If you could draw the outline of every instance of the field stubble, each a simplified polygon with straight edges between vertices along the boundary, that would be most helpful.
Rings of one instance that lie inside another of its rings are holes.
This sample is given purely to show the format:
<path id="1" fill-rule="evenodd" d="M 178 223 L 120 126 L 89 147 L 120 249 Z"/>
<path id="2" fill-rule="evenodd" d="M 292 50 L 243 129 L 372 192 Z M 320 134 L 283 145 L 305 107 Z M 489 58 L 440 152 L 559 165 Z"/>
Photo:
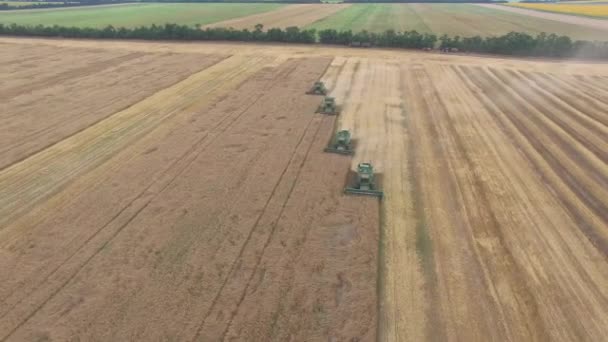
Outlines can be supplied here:
<path id="1" fill-rule="evenodd" d="M 522 70 L 515 62 L 462 65 L 456 63 L 400 62 L 354 57 L 335 59 L 324 78 L 344 107 L 338 127 L 351 130 L 358 143 L 358 152 L 351 168 L 359 161 L 372 161 L 383 175 L 385 190 L 381 271 L 379 336 L 382 341 L 416 340 L 453 338 L 467 340 L 595 340 L 604 335 L 608 306 L 608 294 L 602 285 L 608 281 L 607 247 L 608 159 L 607 92 L 597 89 L 601 81 L 592 77 L 561 74 L 558 67 L 548 72 Z"/>

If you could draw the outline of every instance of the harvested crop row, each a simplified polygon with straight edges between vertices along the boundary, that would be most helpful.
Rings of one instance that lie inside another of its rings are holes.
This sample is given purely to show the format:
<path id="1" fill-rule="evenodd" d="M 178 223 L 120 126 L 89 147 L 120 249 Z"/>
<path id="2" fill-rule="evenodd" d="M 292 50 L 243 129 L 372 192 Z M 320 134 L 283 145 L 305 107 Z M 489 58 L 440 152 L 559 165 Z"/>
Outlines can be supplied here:
<path id="1" fill-rule="evenodd" d="M 559 340 L 601 338 L 607 294 L 597 286 L 608 280 L 608 268 L 604 262 L 606 234 L 602 228 L 607 222 L 602 205 L 607 199 L 606 139 L 601 92 L 583 94 L 595 101 L 587 106 L 569 96 L 557 98 L 554 94 L 583 91 L 563 81 L 569 77 L 554 72 L 550 75 L 520 71 L 515 68 L 488 68 L 421 62 L 408 64 L 361 58 L 335 59 L 324 78 L 344 107 L 339 127 L 351 129 L 357 142 L 357 160 L 372 161 L 382 173 L 385 193 L 382 242 L 379 336 L 381 340 L 463 339 L 473 340 L 491 337 L 500 340 L 554 339 Z M 560 81 L 546 82 L 546 76 Z"/>

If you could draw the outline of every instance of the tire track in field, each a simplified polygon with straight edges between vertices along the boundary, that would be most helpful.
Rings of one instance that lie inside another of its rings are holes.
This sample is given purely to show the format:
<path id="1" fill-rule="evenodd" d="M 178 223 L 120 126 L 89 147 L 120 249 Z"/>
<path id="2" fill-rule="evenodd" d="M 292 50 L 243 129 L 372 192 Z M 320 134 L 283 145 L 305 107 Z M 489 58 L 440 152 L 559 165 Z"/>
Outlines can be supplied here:
<path id="1" fill-rule="evenodd" d="M 283 216 L 287 204 L 291 198 L 294 188 L 295 188 L 304 166 L 309 157 L 312 146 L 314 146 L 317 137 L 326 117 L 322 116 L 319 118 L 313 118 L 314 123 L 318 122 L 317 127 L 312 129 L 312 138 L 306 149 L 303 157 L 300 163 L 296 167 L 295 175 L 284 200 L 277 215 L 275 220 L 272 221 L 270 231 L 258 255 L 254 268 L 246 282 L 241 295 L 235 307 L 231 312 L 225 328 L 221 335 L 221 340 L 224 341 L 229 330 L 232 325 L 234 318 L 238 313 L 240 307 L 244 300 L 251 285 L 251 283 L 256 274 L 266 250 L 271 241 L 274 236 L 277 226 Z M 294 153 L 294 157 L 287 166 L 286 170 L 288 170 L 294 160 L 295 161 L 297 151 L 297 147 Z"/>
<path id="2" fill-rule="evenodd" d="M 521 134 L 521 139 L 525 140 L 536 153 L 532 155 L 528 149 L 521 149 L 524 156 L 536 170 L 538 174 L 552 190 L 563 207 L 579 225 L 579 227 L 592 244 L 602 253 L 604 257 L 608 257 L 608 241 L 601 234 L 596 231 L 594 220 L 590 218 L 589 214 L 598 215 L 598 219 L 605 220 L 601 215 L 606 215 L 606 211 L 602 212 L 596 205 L 602 205 L 592 200 L 587 200 L 586 189 L 582 188 L 576 181 L 576 176 L 560 163 L 550 150 L 548 150 L 549 146 L 540 140 L 541 136 L 534 134 L 514 111 L 513 101 L 504 97 L 487 97 L 490 95 L 484 94 L 478 97 L 494 117 L 507 119 L 510 124 L 514 126 L 516 132 L 511 131 L 501 120 L 497 120 L 503 132 L 512 139 L 515 145 L 519 145 L 516 134 Z M 501 85 L 494 82 L 490 83 L 493 79 L 487 76 L 483 77 L 483 72 L 477 68 L 459 66 L 461 67 L 453 67 L 462 79 L 468 80 L 480 89 L 492 89 L 493 85 L 498 89 L 502 89 Z M 571 200 L 574 195 L 585 206 L 581 208 L 578 203 Z M 550 169 L 544 169 L 543 164 Z"/>
<path id="3" fill-rule="evenodd" d="M 247 107 L 241 114 L 241 115 L 248 111 L 268 94 L 279 87 L 280 81 L 285 79 L 296 70 L 297 66 L 292 60 L 292 63 L 282 70 L 274 74 L 272 79 L 264 79 L 264 82 L 268 83 L 268 87 L 261 87 L 265 90 L 260 94 L 257 94 L 255 101 L 249 105 Z M 217 236 L 221 236 L 218 242 L 213 244 L 211 256 L 204 256 L 210 260 L 216 260 L 219 252 L 226 240 L 230 238 L 229 230 L 227 234 L 223 234 L 224 229 L 228 224 L 225 219 L 218 222 L 218 227 L 209 238 L 215 240 Z M 238 193 L 232 193 L 226 196 L 233 199 L 228 206 L 221 211 L 225 214 L 219 216 L 224 217 L 231 212 L 233 212 L 239 199 Z M 230 191 L 237 191 L 240 186 L 244 181 L 248 174 L 242 174 L 241 176 Z M 250 161 L 256 161 L 264 152 L 268 148 L 272 147 L 267 145 L 267 148 L 259 149 L 256 153 L 249 158 Z M 190 245 L 184 245 L 180 247 L 185 249 Z M 236 120 L 232 123 L 235 124 Z"/>
<path id="4" fill-rule="evenodd" d="M 281 72 L 276 75 L 268 88 L 267 93 L 270 93 L 277 88 L 280 81 L 285 79 L 297 69 L 297 65 L 293 64 L 288 68 Z M 229 237 L 227 233 L 218 243 L 214 246 L 212 255 L 209 259 L 213 260 L 217 259 L 218 253 L 222 246 Z M 238 200 L 238 196 L 234 196 L 234 199 L 231 203 L 227 212 L 231 212 L 235 209 L 235 205 Z M 260 149 L 256 154 L 256 157 L 250 159 L 255 160 L 263 153 L 264 149 Z M 223 222 L 219 225 L 218 234 L 219 235 L 220 228 L 224 228 L 225 222 Z M 248 107 L 247 110 L 252 107 L 255 103 Z M 247 175 L 243 175 L 243 179 L 244 177 Z M 257 99 L 259 100 L 262 96 Z M 239 187 L 237 186 L 235 189 Z"/>
<path id="5" fill-rule="evenodd" d="M 258 228 L 261 221 L 266 215 L 277 192 L 279 187 L 283 182 L 284 177 L 297 156 L 297 152 L 304 140 L 311 127 L 315 121 L 316 116 L 311 116 L 301 136 L 299 137 L 298 142 L 294 148 L 289 161 L 281 173 L 273 187 L 272 190 L 254 224 L 250 230 L 236 257 L 234 258 L 230 268 L 224 281 L 223 281 L 206 313 L 204 314 L 203 319 L 196 330 L 192 341 L 198 340 L 201 333 L 211 313 L 215 308 L 222 294 L 226 285 L 234 274 L 237 263 L 241 258 L 253 234 Z M 279 200 L 281 207 L 283 209 L 288 197 L 282 200 Z M 288 195 L 293 189 L 294 180 L 289 192 Z M 275 223 L 272 227 L 276 225 L 276 219 L 272 219 Z"/>
<path id="6" fill-rule="evenodd" d="M 221 259 L 232 259 L 226 276 L 220 274 L 219 285 L 219 289 L 214 289 L 215 295 L 211 300 L 211 306 L 205 310 L 203 321 L 197 325 L 193 339 L 207 338 L 214 339 L 222 333 L 224 321 L 218 321 L 218 316 L 225 317 L 224 311 L 229 309 L 236 310 L 235 303 L 231 302 L 241 295 L 241 285 L 237 284 L 229 285 L 238 278 L 245 282 L 244 277 L 251 268 L 255 274 L 255 267 L 248 261 L 260 258 L 267 245 L 263 240 L 267 237 L 269 227 L 273 227 L 278 219 L 276 213 L 278 204 L 285 195 L 283 190 L 286 180 L 291 179 L 287 173 L 291 172 L 291 167 L 298 156 L 291 152 L 285 167 L 276 177 L 281 179 L 273 185 L 268 184 L 271 189 L 270 197 L 266 197 L 259 211 L 255 216 L 255 220 L 244 233 L 245 237 L 244 242 L 239 242 L 240 247 L 236 256 L 226 256 Z M 300 137 L 308 139 L 311 121 L 315 116 L 306 119 L 305 129 Z M 303 143 L 301 139 L 296 142 L 293 151 L 298 151 Z M 311 84 L 307 82 L 305 86 L 293 91 L 304 91 Z M 304 67 L 300 64 L 298 70 L 290 69 L 294 74 Z M 285 75 L 282 79 L 289 79 Z M 277 87 L 281 85 L 277 83 Z"/>

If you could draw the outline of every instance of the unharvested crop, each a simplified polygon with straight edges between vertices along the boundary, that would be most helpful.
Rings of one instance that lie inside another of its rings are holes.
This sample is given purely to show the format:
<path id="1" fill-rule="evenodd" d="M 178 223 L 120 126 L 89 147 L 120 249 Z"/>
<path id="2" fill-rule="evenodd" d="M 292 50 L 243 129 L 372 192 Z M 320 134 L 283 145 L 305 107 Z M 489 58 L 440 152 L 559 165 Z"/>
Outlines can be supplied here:
<path id="1" fill-rule="evenodd" d="M 169 4 L 153 3 L 145 4 L 126 4 L 103 6 L 91 6 L 37 10 L 23 10 L 0 13 L 0 23 L 12 23 L 34 25 L 58 25 L 82 27 L 104 27 L 110 25 L 117 27 L 135 27 L 144 25 L 172 23 L 191 25 L 199 24 L 203 25 L 244 16 L 253 15 L 281 8 L 282 4 L 241 4 L 219 3 L 204 4 L 188 3 L 175 3 Z"/>

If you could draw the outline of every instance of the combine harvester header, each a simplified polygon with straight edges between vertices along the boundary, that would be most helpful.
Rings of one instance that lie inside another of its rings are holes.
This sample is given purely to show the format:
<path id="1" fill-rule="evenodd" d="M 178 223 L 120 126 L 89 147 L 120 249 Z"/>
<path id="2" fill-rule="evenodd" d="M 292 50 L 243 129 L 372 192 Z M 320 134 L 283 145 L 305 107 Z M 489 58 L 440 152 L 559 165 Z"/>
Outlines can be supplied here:
<path id="1" fill-rule="evenodd" d="M 355 184 L 344 189 L 346 194 L 361 195 L 373 196 L 381 198 L 383 197 L 383 192 L 377 188 L 376 177 L 374 173 L 373 167 L 371 163 L 359 163 L 357 169 Z"/>

